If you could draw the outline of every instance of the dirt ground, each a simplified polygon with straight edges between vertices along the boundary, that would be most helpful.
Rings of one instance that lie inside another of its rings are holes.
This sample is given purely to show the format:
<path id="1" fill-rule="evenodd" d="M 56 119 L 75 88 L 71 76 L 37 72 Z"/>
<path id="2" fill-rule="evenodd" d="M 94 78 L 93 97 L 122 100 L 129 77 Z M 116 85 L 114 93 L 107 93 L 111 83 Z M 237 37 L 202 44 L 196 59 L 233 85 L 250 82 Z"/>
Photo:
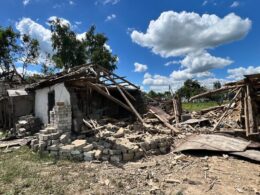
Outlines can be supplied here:
<path id="1" fill-rule="evenodd" d="M 0 194 L 179 194 L 253 194 L 260 194 L 260 168 L 259 164 L 241 159 L 224 155 L 209 154 L 201 156 L 188 154 L 184 155 L 170 153 L 166 155 L 154 156 L 149 157 L 136 162 L 131 162 L 124 164 L 113 164 L 106 162 L 80 162 L 58 161 L 45 157 L 41 157 L 37 154 L 32 153 L 28 148 L 22 148 L 10 153 L 0 152 Z"/>

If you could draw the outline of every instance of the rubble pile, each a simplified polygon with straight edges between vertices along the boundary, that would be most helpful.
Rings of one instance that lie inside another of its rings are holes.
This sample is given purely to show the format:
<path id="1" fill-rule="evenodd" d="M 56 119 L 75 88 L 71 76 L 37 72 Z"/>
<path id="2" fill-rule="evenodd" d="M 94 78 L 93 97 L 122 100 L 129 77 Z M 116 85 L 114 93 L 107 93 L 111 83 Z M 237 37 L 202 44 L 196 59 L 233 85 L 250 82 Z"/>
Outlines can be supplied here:
<path id="1" fill-rule="evenodd" d="M 164 134 L 150 134 L 148 130 L 145 131 L 142 126 L 137 122 L 133 124 L 128 124 L 122 121 L 113 124 L 109 123 L 105 125 L 89 130 L 96 133 L 89 135 L 90 134 L 73 135 L 70 131 L 69 127 L 71 126 L 71 107 L 60 104 L 54 107 L 53 111 L 51 111 L 51 123 L 37 134 L 37 138 L 31 141 L 31 147 L 35 150 L 46 153 L 61 159 L 81 160 L 90 161 L 95 160 L 117 162 L 123 162 L 136 160 L 148 155 L 159 154 L 165 154 L 169 152 L 173 141 L 171 136 Z"/>
<path id="2" fill-rule="evenodd" d="M 41 123 L 40 119 L 31 115 L 26 115 L 28 116 L 24 116 L 20 117 L 18 121 L 15 126 L 15 132 L 17 137 L 20 138 L 32 135 L 33 134 L 36 132 L 38 132 L 41 128 L 42 123 Z"/>

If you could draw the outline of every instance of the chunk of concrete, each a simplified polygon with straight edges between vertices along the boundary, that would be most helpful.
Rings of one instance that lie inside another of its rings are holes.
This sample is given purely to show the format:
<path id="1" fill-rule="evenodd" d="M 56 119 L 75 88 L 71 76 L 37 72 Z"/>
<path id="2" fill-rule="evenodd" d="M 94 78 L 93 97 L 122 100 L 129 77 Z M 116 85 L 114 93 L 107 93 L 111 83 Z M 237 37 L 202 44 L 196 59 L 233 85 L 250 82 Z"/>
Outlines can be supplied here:
<path id="1" fill-rule="evenodd" d="M 87 142 L 86 140 L 85 140 L 78 139 L 72 142 L 72 144 L 76 147 L 74 148 L 81 149 L 85 146 L 86 146 Z"/>
<path id="2" fill-rule="evenodd" d="M 84 152 L 88 152 L 94 149 L 94 148 L 93 144 L 89 144 L 85 146 L 84 145 L 83 150 Z"/>
<path id="3" fill-rule="evenodd" d="M 124 137 L 125 131 L 125 129 L 121 127 L 114 135 L 115 138 L 119 138 Z"/>

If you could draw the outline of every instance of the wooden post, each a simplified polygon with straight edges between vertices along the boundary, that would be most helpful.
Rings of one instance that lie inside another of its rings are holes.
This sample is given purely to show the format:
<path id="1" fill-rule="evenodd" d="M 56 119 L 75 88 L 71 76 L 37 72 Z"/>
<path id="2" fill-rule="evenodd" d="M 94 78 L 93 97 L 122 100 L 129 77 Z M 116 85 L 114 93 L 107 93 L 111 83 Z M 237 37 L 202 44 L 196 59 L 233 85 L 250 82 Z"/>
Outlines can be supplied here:
<path id="1" fill-rule="evenodd" d="M 249 130 L 248 135 L 251 134 L 257 133 L 258 131 L 257 123 L 256 120 L 256 116 L 254 116 L 255 112 L 255 109 L 253 104 L 251 95 L 251 91 L 249 83 L 248 82 L 246 86 L 247 96 L 247 102 L 248 116 L 248 120 Z"/>
<path id="2" fill-rule="evenodd" d="M 248 112 L 248 106 L 247 95 L 247 91 L 245 88 L 244 94 L 245 92 L 244 99 L 244 114 L 245 124 L 246 134 L 248 137 L 249 133 L 249 127 Z"/>
<path id="3" fill-rule="evenodd" d="M 182 109 L 181 102 L 179 96 L 175 95 L 173 98 L 173 105 L 175 117 L 176 123 L 177 125 L 180 121 L 181 123 L 181 119 Z"/>

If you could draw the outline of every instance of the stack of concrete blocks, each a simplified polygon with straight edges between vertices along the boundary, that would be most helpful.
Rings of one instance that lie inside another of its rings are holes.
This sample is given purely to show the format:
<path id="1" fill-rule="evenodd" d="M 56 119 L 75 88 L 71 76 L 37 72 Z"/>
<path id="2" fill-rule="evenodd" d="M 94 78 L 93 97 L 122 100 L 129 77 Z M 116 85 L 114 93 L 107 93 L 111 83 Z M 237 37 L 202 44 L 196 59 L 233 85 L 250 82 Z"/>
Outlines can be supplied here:
<path id="1" fill-rule="evenodd" d="M 18 122 L 15 124 L 15 128 L 16 136 L 20 138 L 24 137 L 29 136 L 39 131 L 41 128 L 42 123 L 41 123 L 40 119 L 31 115 L 27 115 L 19 118 Z"/>
<path id="2" fill-rule="evenodd" d="M 71 111 L 70 106 L 66 105 L 62 103 L 58 103 L 50 113 L 50 122 L 45 129 L 41 130 L 40 131 L 37 136 L 39 138 L 37 139 L 32 140 L 31 145 L 34 150 L 38 150 L 44 153 L 49 153 L 54 156 L 58 156 L 59 155 L 60 147 L 61 147 L 71 142 L 70 138 L 71 130 Z"/>

